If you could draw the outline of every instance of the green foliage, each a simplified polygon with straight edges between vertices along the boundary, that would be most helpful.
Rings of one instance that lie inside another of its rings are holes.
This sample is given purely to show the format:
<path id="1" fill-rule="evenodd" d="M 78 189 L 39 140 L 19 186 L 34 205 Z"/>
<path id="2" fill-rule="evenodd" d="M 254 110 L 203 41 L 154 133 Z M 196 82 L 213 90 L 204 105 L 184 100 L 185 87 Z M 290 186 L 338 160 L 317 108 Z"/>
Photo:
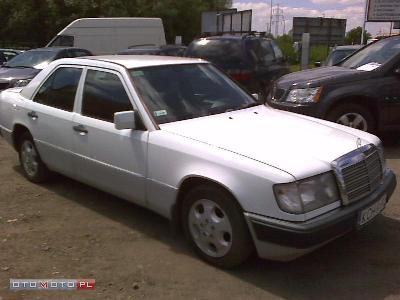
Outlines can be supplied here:
<path id="1" fill-rule="evenodd" d="M 165 28 L 167 41 L 172 44 L 176 35 L 182 35 L 184 42 L 189 43 L 200 31 L 201 12 L 211 10 L 220 10 L 230 6 L 232 1 L 226 0 L 104 0 L 0 0 L 0 45 L 5 46 L 36 47 L 43 46 L 62 29 L 72 21 L 78 18 L 93 17 L 161 17 Z"/>
<path id="2" fill-rule="evenodd" d="M 297 55 L 295 52 L 293 45 L 293 40 L 291 36 L 286 34 L 287 35 L 283 35 L 276 38 L 276 41 L 279 46 L 282 50 L 284 54 L 289 60 L 291 62 L 296 62 L 297 60 Z"/>
<path id="3" fill-rule="evenodd" d="M 359 26 L 347 32 L 345 39 L 345 44 L 352 45 L 354 44 L 355 45 L 361 44 L 361 39 L 362 27 Z M 366 45 L 367 40 L 371 38 L 372 37 L 371 34 L 366 31 L 364 33 L 364 42 Z"/>
<path id="4" fill-rule="evenodd" d="M 329 49 L 327 45 L 316 45 L 311 47 L 310 59 L 310 63 L 312 64 L 315 62 L 321 62 L 325 61 L 328 55 L 328 53 Z"/>

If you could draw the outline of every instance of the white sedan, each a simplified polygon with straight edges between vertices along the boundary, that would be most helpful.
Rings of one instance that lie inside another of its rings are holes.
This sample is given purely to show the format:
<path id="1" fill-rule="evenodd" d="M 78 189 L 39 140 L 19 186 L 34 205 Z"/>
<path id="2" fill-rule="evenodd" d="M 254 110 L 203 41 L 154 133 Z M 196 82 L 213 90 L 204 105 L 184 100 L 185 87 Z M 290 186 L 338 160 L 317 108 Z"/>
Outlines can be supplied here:
<path id="1" fill-rule="evenodd" d="M 364 226 L 383 210 L 396 185 L 395 175 L 385 167 L 381 142 L 376 136 L 328 122 L 273 109 L 259 104 L 229 78 L 204 60 L 149 56 L 98 56 L 75 59 L 63 59 L 53 62 L 24 88 L 5 90 L 0 97 L 0 134 L 18 151 L 23 171 L 28 179 L 36 183 L 45 181 L 52 172 L 58 172 L 148 208 L 170 219 L 182 228 L 193 247 L 203 259 L 217 266 L 230 267 L 243 263 L 255 249 L 260 257 L 277 260 L 290 260 L 309 252 L 345 233 Z"/>

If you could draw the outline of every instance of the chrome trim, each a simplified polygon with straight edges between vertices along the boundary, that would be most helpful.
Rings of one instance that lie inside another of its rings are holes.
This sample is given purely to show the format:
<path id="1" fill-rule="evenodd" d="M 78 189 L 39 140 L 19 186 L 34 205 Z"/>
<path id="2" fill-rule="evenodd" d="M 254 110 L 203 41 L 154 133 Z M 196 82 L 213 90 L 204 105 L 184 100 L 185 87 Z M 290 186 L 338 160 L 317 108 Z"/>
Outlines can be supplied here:
<path id="1" fill-rule="evenodd" d="M 379 154 L 379 151 L 376 146 L 372 144 L 368 144 L 361 147 L 340 157 L 331 163 L 333 171 L 336 176 L 340 193 L 342 198 L 343 205 L 348 205 L 361 199 L 377 189 L 382 181 L 383 175 L 383 167 L 381 158 Z M 377 170 L 377 163 L 374 156 L 378 155 L 379 163 L 379 170 Z"/>

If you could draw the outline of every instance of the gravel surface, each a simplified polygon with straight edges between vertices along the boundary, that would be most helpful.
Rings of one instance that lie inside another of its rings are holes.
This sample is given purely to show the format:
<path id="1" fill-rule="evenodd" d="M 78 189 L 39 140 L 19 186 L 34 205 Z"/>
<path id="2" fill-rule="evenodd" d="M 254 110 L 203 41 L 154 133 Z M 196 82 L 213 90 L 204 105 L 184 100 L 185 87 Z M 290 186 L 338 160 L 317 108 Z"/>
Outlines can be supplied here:
<path id="1" fill-rule="evenodd" d="M 174 233 L 167 220 L 140 207 L 61 176 L 56 176 L 51 182 L 44 185 L 34 185 L 23 177 L 14 150 L 0 139 L 0 300 L 13 299 L 238 299 L 400 299 L 400 213 L 399 188 L 395 192 L 383 214 L 362 231 L 349 234 L 304 257 L 289 263 L 278 263 L 262 260 L 255 257 L 243 266 L 232 271 L 219 270 L 203 262 L 196 257 L 181 234 Z M 25 292 L 9 290 L 9 278 L 96 278 L 96 287 L 95 291 Z M 387 144 L 387 165 L 400 175 L 400 146 Z"/>

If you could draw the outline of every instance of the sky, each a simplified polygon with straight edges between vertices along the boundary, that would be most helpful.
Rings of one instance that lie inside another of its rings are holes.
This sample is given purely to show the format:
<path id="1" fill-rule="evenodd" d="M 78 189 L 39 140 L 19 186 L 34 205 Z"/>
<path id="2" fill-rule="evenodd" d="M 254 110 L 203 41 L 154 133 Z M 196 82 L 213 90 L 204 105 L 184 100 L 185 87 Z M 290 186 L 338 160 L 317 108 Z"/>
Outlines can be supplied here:
<path id="1" fill-rule="evenodd" d="M 286 32 L 292 28 L 292 19 L 294 16 L 303 17 L 324 17 L 343 18 L 347 19 L 347 27 L 346 32 L 357 26 L 362 26 L 366 0 L 273 0 L 274 8 L 278 3 L 283 11 L 285 19 L 285 24 Z M 269 24 L 270 8 L 270 0 L 233 0 L 233 7 L 243 10 L 253 9 L 253 18 L 252 29 L 259 31 L 266 31 Z M 390 23 L 372 23 L 368 22 L 366 26 L 367 31 L 374 36 L 382 34 L 389 33 L 390 29 Z M 279 35 L 283 34 L 283 24 L 280 24 Z M 397 30 L 393 32 L 399 32 Z"/>

